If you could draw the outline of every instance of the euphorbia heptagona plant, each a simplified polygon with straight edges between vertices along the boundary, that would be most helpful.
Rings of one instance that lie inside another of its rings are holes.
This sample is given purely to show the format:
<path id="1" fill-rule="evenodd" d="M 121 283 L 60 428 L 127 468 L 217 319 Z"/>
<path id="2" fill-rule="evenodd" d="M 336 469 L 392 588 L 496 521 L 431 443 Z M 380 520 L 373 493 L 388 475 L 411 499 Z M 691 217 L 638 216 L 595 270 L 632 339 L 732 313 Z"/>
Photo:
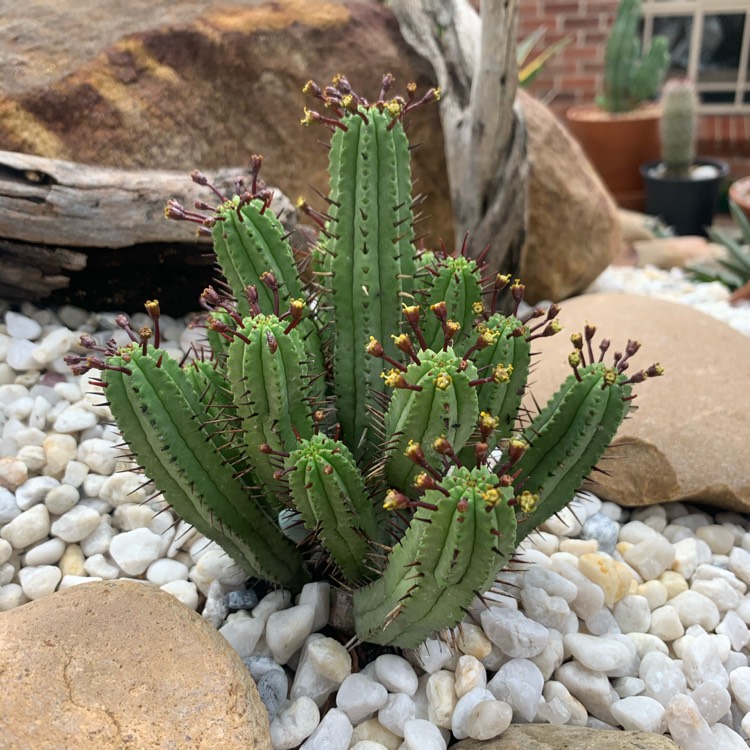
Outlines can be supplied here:
<path id="1" fill-rule="evenodd" d="M 179 364 L 160 348 L 158 302 L 146 303 L 154 326 L 136 332 L 122 319 L 133 343 L 100 347 L 101 355 L 71 358 L 76 371 L 96 368 L 118 425 L 137 460 L 176 513 L 222 547 L 249 575 L 295 590 L 320 575 L 352 591 L 356 636 L 363 641 L 413 648 L 434 631 L 456 626 L 475 597 L 490 589 L 521 540 L 546 519 L 565 507 L 608 445 L 629 408 L 632 385 L 662 372 L 658 364 L 629 376 L 625 372 L 638 345 L 632 342 L 608 364 L 603 361 L 610 342 L 593 345 L 594 326 L 572 337 L 571 373 L 536 417 L 523 419 L 521 406 L 535 339 L 558 333 L 557 305 L 519 315 L 524 287 L 517 279 L 491 274 L 465 251 L 419 250 L 415 247 L 409 146 L 403 123 L 411 110 L 440 96 L 434 88 L 419 99 L 412 84 L 404 97 L 390 95 L 393 79 L 386 75 L 375 103 L 358 96 L 342 75 L 324 89 L 309 81 L 305 88 L 326 114 L 307 109 L 302 123 L 330 130 L 330 183 L 325 212 L 302 206 L 320 225 L 320 241 L 309 253 L 305 283 L 279 220 L 270 209 L 271 194 L 258 179 L 261 157 L 253 157 L 249 185 L 239 180 L 235 196 L 225 196 L 197 172 L 192 178 L 213 189 L 218 205 L 197 204 L 197 212 L 170 201 L 166 215 L 195 222 L 213 235 L 215 254 L 228 286 L 208 287 L 202 295 L 209 344 L 201 356 Z M 510 315 L 498 312 L 502 299 L 509 300 Z"/>

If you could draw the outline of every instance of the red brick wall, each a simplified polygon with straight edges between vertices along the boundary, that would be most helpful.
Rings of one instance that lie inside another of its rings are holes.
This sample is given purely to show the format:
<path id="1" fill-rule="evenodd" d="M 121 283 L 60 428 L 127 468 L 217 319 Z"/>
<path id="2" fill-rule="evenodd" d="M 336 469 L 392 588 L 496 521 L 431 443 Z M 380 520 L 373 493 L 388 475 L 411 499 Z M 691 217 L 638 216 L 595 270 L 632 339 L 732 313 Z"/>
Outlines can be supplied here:
<path id="1" fill-rule="evenodd" d="M 549 60 L 528 89 L 530 93 L 547 102 L 552 110 L 561 117 L 572 104 L 593 103 L 603 87 L 604 46 L 610 28 L 615 16 L 618 0 L 520 0 L 518 31 L 519 41 L 541 27 L 547 29 L 530 57 L 566 36 L 572 37 L 571 43 Z M 699 148 L 701 154 L 719 156 L 729 159 L 733 173 L 740 175 L 749 173 L 750 145 L 750 124 L 747 116 L 728 116 L 704 115 L 701 119 L 700 141 Z"/>

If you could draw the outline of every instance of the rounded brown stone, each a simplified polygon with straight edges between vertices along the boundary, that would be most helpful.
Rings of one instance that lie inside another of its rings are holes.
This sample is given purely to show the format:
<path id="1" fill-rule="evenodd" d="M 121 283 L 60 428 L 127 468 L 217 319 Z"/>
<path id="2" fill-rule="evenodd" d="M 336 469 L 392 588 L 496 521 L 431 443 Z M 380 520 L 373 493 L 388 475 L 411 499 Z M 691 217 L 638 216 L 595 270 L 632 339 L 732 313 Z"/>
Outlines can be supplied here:
<path id="1" fill-rule="evenodd" d="M 633 507 L 673 501 L 704 503 L 743 512 L 750 512 L 750 477 L 747 460 L 750 437 L 747 407 L 750 390 L 750 340 L 720 321 L 683 304 L 630 294 L 588 294 L 564 301 L 559 318 L 564 330 L 555 336 L 534 341 L 534 350 L 541 352 L 532 379 L 531 393 L 542 405 L 570 372 L 566 358 L 572 349 L 569 334 L 582 331 L 586 321 L 597 326 L 595 353 L 600 339 L 607 338 L 613 342 L 605 360 L 609 362 L 615 351 L 623 351 L 628 339 L 640 341 L 643 346 L 631 360 L 629 375 L 658 361 L 665 368 L 665 375 L 634 386 L 634 406 L 598 466 L 607 473 L 594 473 L 586 487 L 602 498 Z M 533 409 L 533 402 L 528 398 L 527 405 Z"/>
<path id="2" fill-rule="evenodd" d="M 248 670 L 223 637 L 192 610 L 151 584 L 122 581 L 107 581 L 76 586 L 0 615 L 0 677 L 3 683 L 1 749 L 57 750 L 74 747 L 78 750 L 111 750 L 155 748 L 179 750 L 208 750 L 212 748 L 269 750 L 271 746 L 267 713 Z"/>

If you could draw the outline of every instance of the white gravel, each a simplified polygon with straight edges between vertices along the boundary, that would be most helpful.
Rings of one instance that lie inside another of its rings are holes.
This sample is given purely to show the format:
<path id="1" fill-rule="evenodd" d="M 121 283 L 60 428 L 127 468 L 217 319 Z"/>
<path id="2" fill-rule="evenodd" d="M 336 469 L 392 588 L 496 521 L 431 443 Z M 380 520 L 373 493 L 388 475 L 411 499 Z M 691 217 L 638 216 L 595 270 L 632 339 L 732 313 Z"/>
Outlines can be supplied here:
<path id="1" fill-rule="evenodd" d="M 477 600 L 451 648 L 437 637 L 402 656 L 386 654 L 353 675 L 351 655 L 336 641 L 318 632 L 329 618 L 329 584 L 310 583 L 295 602 L 287 591 L 272 591 L 253 608 L 228 611 L 224 595 L 244 588 L 243 578 L 222 551 L 164 509 L 162 501 L 149 499 L 141 476 L 129 472 L 108 409 L 83 378 L 71 376 L 61 359 L 86 332 L 101 341 L 120 334 L 112 313 L 93 314 L 71 307 L 49 310 L 26 305 L 15 311 L 0 303 L 0 431 L 0 612 L 84 581 L 134 578 L 160 586 L 213 623 L 247 662 L 272 717 L 271 732 L 275 750 L 298 747 L 332 750 L 442 750 L 455 738 L 489 739 L 502 733 L 513 720 L 669 732 L 683 750 L 745 746 L 750 728 L 750 593 L 750 534 L 746 517 L 722 511 L 712 515 L 679 503 L 627 511 L 582 494 L 568 513 L 549 521 L 518 550 L 521 560 L 484 604 Z M 589 291 L 634 292 L 687 303 L 750 335 L 750 305 L 729 306 L 727 290 L 718 284 L 692 284 L 682 272 L 610 267 Z M 188 349 L 197 332 L 163 315 L 162 335 L 175 357 Z M 334 692 L 336 707 L 321 717 L 322 707 Z M 147 323 L 145 316 L 135 316 L 135 328 Z"/>

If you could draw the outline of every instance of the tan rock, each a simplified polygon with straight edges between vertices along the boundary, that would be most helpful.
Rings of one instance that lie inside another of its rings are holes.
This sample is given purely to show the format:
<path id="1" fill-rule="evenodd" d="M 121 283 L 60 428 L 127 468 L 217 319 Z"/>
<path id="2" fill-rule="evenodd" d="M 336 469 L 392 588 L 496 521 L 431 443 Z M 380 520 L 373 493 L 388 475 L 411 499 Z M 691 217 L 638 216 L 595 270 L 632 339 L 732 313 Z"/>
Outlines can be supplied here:
<path id="1" fill-rule="evenodd" d="M 149 584 L 117 581 L 78 585 L 0 615 L 0 673 L 4 678 L 0 748 L 51 750 L 74 747 L 78 750 L 120 750 L 124 747 L 197 749 L 232 748 L 271 750 L 267 715 L 248 670 L 223 637 L 201 618 L 170 595 Z"/>
<path id="2" fill-rule="evenodd" d="M 658 361 L 665 367 L 665 375 L 635 387 L 637 410 L 624 422 L 599 466 L 610 474 L 597 473 L 588 488 L 602 498 L 633 507 L 671 501 L 701 502 L 739 511 L 750 512 L 750 472 L 747 459 L 750 436 L 747 411 L 750 388 L 750 340 L 716 319 L 683 305 L 641 296 L 621 294 L 592 294 L 565 301 L 559 318 L 565 330 L 556 336 L 535 341 L 542 358 L 535 371 L 533 393 L 538 401 L 546 400 L 570 371 L 566 360 L 571 348 L 569 334 L 582 330 L 586 320 L 598 327 L 596 341 L 605 337 L 612 341 L 611 351 L 622 350 L 628 338 L 642 342 L 642 349 L 633 357 L 630 373 Z"/>
<path id="3" fill-rule="evenodd" d="M 526 298 L 531 304 L 545 299 L 557 301 L 582 292 L 622 250 L 622 233 L 615 204 L 578 145 L 548 108 L 523 92 L 519 92 L 519 99 L 527 128 L 529 163 L 529 218 L 526 242 L 522 251 L 520 275 L 526 286 Z"/>
<path id="4" fill-rule="evenodd" d="M 690 263 L 700 262 L 709 264 L 715 263 L 716 259 L 726 257 L 726 250 L 721 244 L 708 242 L 705 237 L 695 236 L 676 236 L 664 238 L 642 240 L 634 242 L 634 248 L 639 266 L 652 265 L 665 269 L 669 269 L 673 267 L 683 267 Z"/>
<path id="5" fill-rule="evenodd" d="M 621 225 L 623 242 L 629 244 L 639 240 L 647 240 L 654 239 L 655 235 L 651 228 L 655 218 L 646 214 L 618 207 L 617 211 L 619 220 Z"/>
<path id="6" fill-rule="evenodd" d="M 512 725 L 498 738 L 488 741 L 462 740 L 452 747 L 456 750 L 679 750 L 678 746 L 670 737 L 639 731 L 612 731 L 562 725 L 531 724 L 529 725 Z"/>
<path id="7" fill-rule="evenodd" d="M 0 30 L 0 87 L 0 149 L 107 166 L 211 171 L 247 161 L 252 152 L 265 155 L 264 177 L 294 199 L 303 193 L 315 203 L 311 185 L 326 193 L 328 182 L 326 153 L 315 141 L 326 137 L 324 131 L 306 130 L 299 123 L 304 105 L 311 102 L 300 90 L 310 77 L 324 84 L 337 72 L 344 72 L 363 96 L 376 98 L 383 73 L 392 72 L 399 88 L 414 79 L 422 91 L 436 82 L 430 65 L 408 47 L 390 10 L 374 0 L 229 0 L 180 0 L 156 6 L 148 0 L 124 3 L 110 0 L 60 0 L 52 7 L 37 0 L 14 7 L 13 23 Z M 413 152 L 418 189 L 428 194 L 423 208 L 433 237 L 453 238 L 452 222 L 438 106 L 413 113 L 411 135 L 422 146 Z"/>

